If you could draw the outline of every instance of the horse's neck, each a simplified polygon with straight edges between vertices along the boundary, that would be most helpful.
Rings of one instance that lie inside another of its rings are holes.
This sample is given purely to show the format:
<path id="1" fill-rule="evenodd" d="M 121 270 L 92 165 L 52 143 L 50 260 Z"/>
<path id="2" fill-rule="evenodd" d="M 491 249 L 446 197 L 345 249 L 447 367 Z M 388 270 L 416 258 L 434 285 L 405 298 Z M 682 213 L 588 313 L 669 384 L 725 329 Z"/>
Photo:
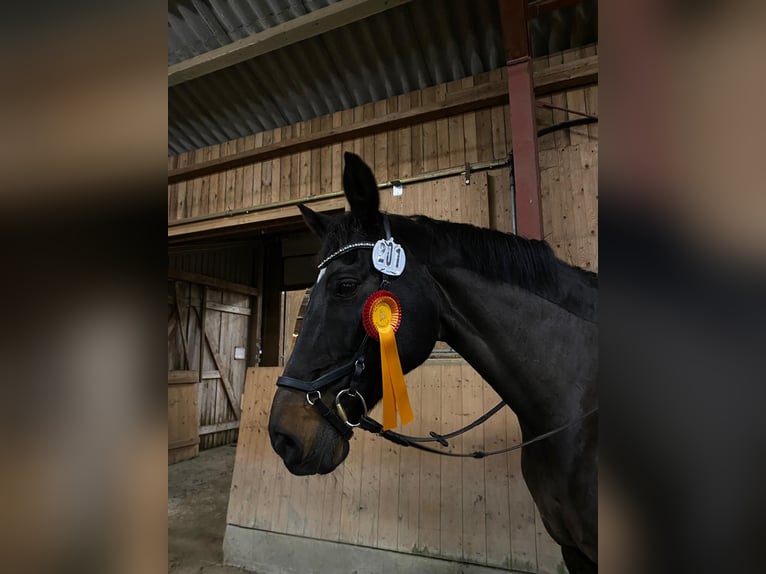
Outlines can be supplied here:
<path id="1" fill-rule="evenodd" d="M 441 267 L 429 270 L 440 288 L 442 299 L 441 338 L 462 355 L 497 392 L 517 414 L 524 429 L 533 432 L 543 432 L 590 407 L 595 392 L 596 344 L 597 331 L 595 325 L 557 304 L 516 286 L 486 279 L 466 269 Z M 572 285 L 571 293 L 577 293 L 581 286 Z M 590 302 L 585 300 L 584 308 L 589 308 Z M 567 280 L 576 280 L 574 275 Z"/>

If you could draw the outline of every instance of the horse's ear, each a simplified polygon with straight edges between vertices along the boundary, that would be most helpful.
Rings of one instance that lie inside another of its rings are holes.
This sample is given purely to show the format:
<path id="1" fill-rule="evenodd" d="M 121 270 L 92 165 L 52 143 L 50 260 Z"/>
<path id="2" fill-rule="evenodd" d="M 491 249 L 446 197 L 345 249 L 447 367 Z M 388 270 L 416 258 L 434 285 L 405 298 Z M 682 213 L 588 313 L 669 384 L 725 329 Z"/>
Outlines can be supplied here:
<path id="1" fill-rule="evenodd" d="M 320 238 L 323 238 L 327 231 L 333 219 L 332 217 L 312 210 L 303 204 L 298 204 L 298 207 L 306 223 L 311 231 Z"/>
<path id="2" fill-rule="evenodd" d="M 344 155 L 345 165 L 343 176 L 343 187 L 352 212 L 363 224 L 371 224 L 376 222 L 379 214 L 379 194 L 375 178 L 370 168 L 359 156 L 346 151 Z"/>

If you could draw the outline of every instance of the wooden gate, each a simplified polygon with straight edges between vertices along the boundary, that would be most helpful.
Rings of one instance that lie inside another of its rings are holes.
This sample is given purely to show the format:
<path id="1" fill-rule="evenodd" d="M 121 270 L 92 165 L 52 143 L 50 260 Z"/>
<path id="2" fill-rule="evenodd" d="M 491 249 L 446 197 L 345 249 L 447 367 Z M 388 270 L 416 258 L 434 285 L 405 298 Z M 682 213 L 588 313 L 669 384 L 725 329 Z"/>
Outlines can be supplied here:
<path id="1" fill-rule="evenodd" d="M 253 307 L 253 295 L 196 283 L 190 281 L 169 281 L 168 304 L 170 308 L 168 354 L 169 369 L 182 369 L 193 370 L 197 376 L 200 448 L 205 449 L 235 441 L 240 417 L 240 404 L 243 391 L 248 347 L 248 334 Z M 204 330 L 201 310 L 203 298 L 205 302 Z M 202 353 L 202 368 L 200 381 L 200 349 Z"/>
<path id="2" fill-rule="evenodd" d="M 269 411 L 281 367 L 249 368 L 243 404 L 243 423 L 240 431 L 227 519 L 227 538 L 246 538 L 257 547 L 266 531 L 284 536 L 268 536 L 268 544 L 298 544 L 295 535 L 329 542 L 325 547 L 318 541 L 312 542 L 312 555 L 319 557 L 325 552 L 342 553 L 349 547 L 333 542 L 531 572 L 559 572 L 562 564 L 559 547 L 548 536 L 522 477 L 519 451 L 479 460 L 447 458 L 394 445 L 372 434 L 356 431 L 347 460 L 330 475 L 299 477 L 291 475 L 271 448 L 267 430 Z M 467 424 L 500 401 L 496 393 L 462 360 L 429 361 L 405 377 L 416 418 L 405 430 L 409 434 L 445 433 Z M 499 449 L 522 440 L 515 415 L 507 408 L 480 427 L 450 442 L 453 449 L 463 451 Z M 252 568 L 271 571 L 257 551 L 248 559 Z M 237 564 L 237 545 L 227 544 L 227 560 Z M 371 413 L 380 421 L 380 404 Z M 378 560 L 387 561 L 388 553 L 382 553 Z"/>

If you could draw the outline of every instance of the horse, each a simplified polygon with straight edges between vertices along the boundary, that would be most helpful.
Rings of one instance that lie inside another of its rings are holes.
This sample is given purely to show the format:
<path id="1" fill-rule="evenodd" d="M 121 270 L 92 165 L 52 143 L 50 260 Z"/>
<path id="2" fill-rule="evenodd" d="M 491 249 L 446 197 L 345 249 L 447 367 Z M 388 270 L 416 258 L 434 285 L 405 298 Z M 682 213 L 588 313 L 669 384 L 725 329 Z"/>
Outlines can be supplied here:
<path id="1" fill-rule="evenodd" d="M 344 155 L 343 189 L 351 210 L 338 218 L 316 212 L 303 205 L 298 206 L 309 229 L 321 239 L 321 267 L 291 356 L 279 381 L 271 408 L 268 429 L 272 446 L 293 475 L 324 474 L 333 471 L 348 455 L 351 429 L 383 395 L 379 346 L 365 335 L 361 314 L 368 296 L 382 287 L 395 295 L 401 307 L 401 323 L 395 337 L 404 374 L 425 362 L 437 341 L 444 341 L 460 354 L 493 388 L 517 416 L 524 441 L 558 427 L 564 430 L 522 448 L 522 473 L 548 532 L 561 547 L 563 559 L 571 574 L 597 571 L 597 416 L 589 416 L 596 406 L 598 275 L 558 260 L 546 242 L 465 224 L 440 221 L 423 216 L 409 217 L 380 213 L 378 186 L 371 170 L 360 157 L 347 151 Z M 369 253 L 377 241 L 389 237 L 405 251 L 406 263 L 400 275 L 381 273 Z"/>

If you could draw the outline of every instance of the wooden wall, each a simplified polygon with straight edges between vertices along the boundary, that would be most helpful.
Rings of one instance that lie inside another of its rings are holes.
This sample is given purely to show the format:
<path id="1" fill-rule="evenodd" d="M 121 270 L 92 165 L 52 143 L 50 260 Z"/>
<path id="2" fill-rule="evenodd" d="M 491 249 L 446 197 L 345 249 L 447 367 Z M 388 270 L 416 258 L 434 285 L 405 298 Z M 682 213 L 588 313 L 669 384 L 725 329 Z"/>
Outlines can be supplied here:
<path id="1" fill-rule="evenodd" d="M 257 257 L 258 251 L 251 243 L 240 246 L 216 249 L 211 249 L 174 252 L 169 255 L 167 266 L 171 269 L 196 273 L 214 277 L 245 285 L 253 285 L 256 278 L 255 270 L 258 264 Z"/>
<path id="2" fill-rule="evenodd" d="M 269 411 L 280 367 L 248 369 L 243 408 L 243 424 L 239 438 L 227 518 L 227 524 L 276 532 L 531 572 L 558 573 L 563 569 L 559 548 L 547 535 L 521 474 L 518 451 L 484 459 L 453 459 L 396 446 L 376 436 L 356 431 L 347 460 L 330 475 L 300 477 L 292 476 L 270 446 L 267 428 Z M 500 400 L 494 391 L 462 360 L 429 362 L 407 375 L 407 383 L 416 418 L 406 429 L 407 433 L 426 434 L 432 430 L 443 433 L 460 427 L 480 416 Z M 516 416 L 507 408 L 484 425 L 451 442 L 456 450 L 496 449 L 521 441 Z M 379 406 L 371 413 L 379 420 Z"/>
<path id="3" fill-rule="evenodd" d="M 473 163 L 506 159 L 512 150 L 508 105 L 504 104 L 413 125 L 282 156 L 278 158 L 195 178 L 168 186 L 168 216 L 171 223 L 193 217 L 315 196 L 341 191 L 343 151 L 354 151 L 371 165 L 380 183 Z M 573 263 L 597 269 L 596 224 L 598 124 L 549 134 L 539 139 L 545 235 L 556 251 Z M 481 85 L 506 81 L 506 71 L 502 69 L 417 91 L 301 123 L 169 158 L 169 168 L 181 167 L 312 134 L 318 134 L 445 100 Z M 598 115 L 598 85 L 588 87 L 568 90 L 538 98 L 538 102 Z M 536 69 L 540 71 L 596 55 L 597 48 L 592 46 L 536 60 Z M 576 118 L 569 113 L 540 107 L 537 124 L 541 127 Z M 510 210 L 507 202 L 497 214 L 496 227 L 510 232 Z"/>
<path id="4" fill-rule="evenodd" d="M 598 272 L 598 122 L 587 126 L 573 128 L 552 133 L 539 139 L 539 155 L 544 236 L 558 256 L 569 263 Z M 598 116 L 598 84 L 584 88 L 567 91 L 540 98 L 541 102 Z M 536 67 L 541 68 L 597 54 L 597 45 L 553 55 L 546 62 L 536 61 Z M 579 117 L 564 111 L 538 108 L 538 126 L 552 125 Z"/>

